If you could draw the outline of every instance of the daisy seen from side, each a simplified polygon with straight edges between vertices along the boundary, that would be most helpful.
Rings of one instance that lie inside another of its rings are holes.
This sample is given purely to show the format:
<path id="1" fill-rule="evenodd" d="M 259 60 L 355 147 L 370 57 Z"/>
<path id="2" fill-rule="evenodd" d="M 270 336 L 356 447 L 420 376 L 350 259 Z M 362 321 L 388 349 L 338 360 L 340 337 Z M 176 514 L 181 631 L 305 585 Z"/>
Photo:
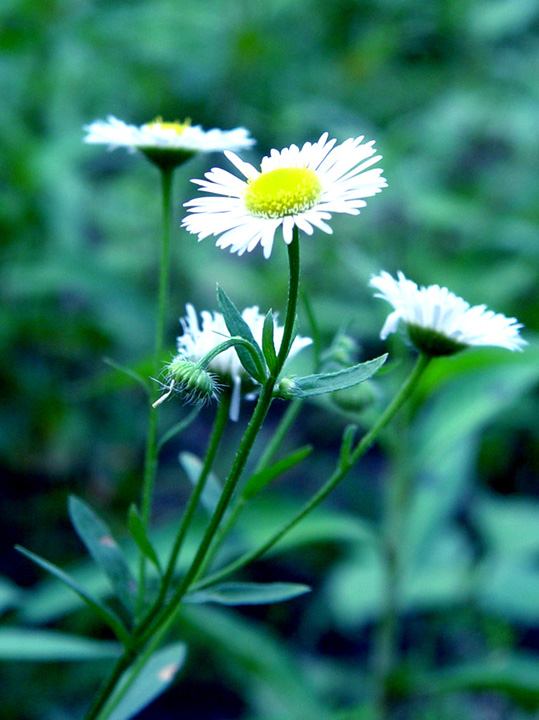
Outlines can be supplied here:
<path id="1" fill-rule="evenodd" d="M 160 118 L 140 126 L 131 125 L 109 115 L 106 120 L 96 120 L 83 128 L 86 134 L 84 138 L 84 143 L 108 145 L 110 150 L 120 147 L 124 147 L 131 152 L 138 150 L 142 152 L 151 160 L 161 165 L 166 162 L 175 167 L 198 153 L 220 152 L 227 150 L 242 150 L 250 147 L 256 142 L 242 126 L 228 131 L 215 128 L 206 131 L 199 125 L 191 125 L 189 120 L 182 122 L 165 122 Z"/>
<path id="2" fill-rule="evenodd" d="M 207 196 L 195 198 L 185 203 L 188 213 L 181 225 L 197 236 L 199 241 L 211 235 L 217 237 L 217 246 L 240 254 L 251 251 L 260 244 L 267 259 L 271 254 L 276 231 L 281 227 L 284 241 L 291 244 L 294 227 L 311 236 L 315 227 L 331 235 L 332 229 L 328 222 L 334 213 L 357 215 L 366 204 L 365 199 L 378 193 L 387 185 L 380 168 L 372 168 L 382 157 L 376 154 L 373 141 L 363 142 L 363 136 L 349 139 L 338 145 L 324 133 L 316 143 L 307 142 L 300 148 L 294 144 L 280 151 L 273 149 L 261 162 L 260 170 L 239 158 L 235 153 L 226 151 L 225 155 L 245 179 L 223 169 L 214 168 L 205 174 L 205 180 L 193 180 Z"/>
<path id="3" fill-rule="evenodd" d="M 402 272 L 398 272 L 396 279 L 383 270 L 379 275 L 371 277 L 369 285 L 379 291 L 374 295 L 383 299 L 393 305 L 393 310 L 386 319 L 380 335 L 383 340 L 390 334 L 396 332 L 400 322 L 405 325 L 411 341 L 423 354 L 434 357 L 453 354 L 469 347 L 478 346 L 497 346 L 513 351 L 522 350 L 527 343 L 520 335 L 520 330 L 523 326 L 514 318 L 510 318 L 487 309 L 486 305 L 473 306 L 444 287 L 436 285 L 420 286 L 405 277 Z"/>

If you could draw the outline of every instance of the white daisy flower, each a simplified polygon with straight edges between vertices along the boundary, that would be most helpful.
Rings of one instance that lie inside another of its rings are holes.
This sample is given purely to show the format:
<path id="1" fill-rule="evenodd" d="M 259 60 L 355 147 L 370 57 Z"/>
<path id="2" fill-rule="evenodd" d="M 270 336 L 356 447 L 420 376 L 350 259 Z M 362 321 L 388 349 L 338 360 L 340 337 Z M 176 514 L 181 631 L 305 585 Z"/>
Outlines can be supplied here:
<path id="1" fill-rule="evenodd" d="M 508 318 L 487 309 L 485 305 L 472 306 L 446 288 L 436 285 L 418 287 L 413 281 L 407 279 L 402 272 L 398 272 L 398 279 L 394 279 L 390 274 L 384 271 L 380 275 L 372 277 L 369 284 L 381 292 L 375 295 L 387 301 L 395 308 L 387 318 L 380 335 L 383 340 L 391 333 L 396 331 L 400 321 L 404 322 L 413 345 L 426 354 L 433 356 L 449 355 L 471 346 L 499 346 L 513 351 L 522 349 L 527 343 L 518 333 L 523 326 L 514 318 Z"/>
<path id="2" fill-rule="evenodd" d="M 171 154 L 178 161 L 174 164 L 179 164 L 195 154 L 229 150 L 240 150 L 251 146 L 256 142 L 249 135 L 248 131 L 242 127 L 227 131 L 216 129 L 204 131 L 200 125 L 192 126 L 189 120 L 182 122 L 163 122 L 161 118 L 140 126 L 129 125 L 112 116 L 108 116 L 106 121 L 98 120 L 84 127 L 86 134 L 84 142 L 94 144 L 107 144 L 111 150 L 122 145 L 132 152 L 137 149 L 143 152 L 153 161 L 162 163 L 166 156 L 172 161 Z"/>
<path id="3" fill-rule="evenodd" d="M 231 336 L 221 313 L 204 311 L 200 313 L 202 321 L 201 327 L 194 307 L 190 304 L 186 304 L 186 317 L 179 319 L 184 332 L 177 340 L 178 358 L 182 358 L 195 362 L 199 361 L 218 345 Z M 238 420 L 240 403 L 242 381 L 252 388 L 253 381 L 244 369 L 234 348 L 229 348 L 215 357 L 209 364 L 209 369 L 218 376 L 220 381 L 232 385 L 233 391 L 230 412 L 230 418 L 234 421 Z M 264 318 L 257 306 L 244 309 L 241 316 L 249 326 L 256 342 L 261 346 L 262 340 Z M 296 336 L 288 358 L 295 356 L 300 350 L 312 343 L 310 338 Z M 274 337 L 277 353 L 281 344 L 284 330 L 275 320 Z"/>
<path id="4" fill-rule="evenodd" d="M 331 235 L 332 229 L 327 223 L 334 213 L 358 214 L 360 209 L 366 205 L 364 198 L 373 196 L 387 186 L 381 169 L 370 167 L 382 158 L 375 154 L 374 141 L 363 143 L 363 136 L 349 139 L 335 147 L 336 139 L 328 140 L 328 133 L 324 133 L 315 144 L 306 142 L 300 150 L 295 144 L 280 151 L 274 150 L 262 160 L 260 171 L 231 152 L 224 153 L 246 180 L 220 168 L 215 168 L 205 174 L 206 180 L 192 180 L 210 196 L 192 199 L 185 204 L 190 214 L 183 219 L 182 225 L 201 240 L 211 235 L 218 237 L 216 245 L 241 254 L 252 251 L 260 242 L 266 258 L 270 256 L 276 231 L 281 226 L 285 242 L 289 244 L 292 240 L 294 226 L 311 236 L 315 227 Z"/>

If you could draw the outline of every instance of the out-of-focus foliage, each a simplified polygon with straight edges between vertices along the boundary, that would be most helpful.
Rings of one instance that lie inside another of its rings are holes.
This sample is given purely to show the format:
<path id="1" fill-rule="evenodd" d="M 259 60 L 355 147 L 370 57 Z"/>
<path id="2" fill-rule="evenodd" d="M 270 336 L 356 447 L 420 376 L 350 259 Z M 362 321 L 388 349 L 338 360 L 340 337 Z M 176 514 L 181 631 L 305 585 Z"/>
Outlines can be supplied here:
<path id="1" fill-rule="evenodd" d="M 276 553 L 244 574 L 243 579 L 274 578 L 313 585 L 313 593 L 283 604 L 241 612 L 189 606 L 177 634 L 191 646 L 181 682 L 141 717 L 369 720 L 363 705 L 369 689 L 368 653 L 382 594 L 376 536 L 383 487 L 395 473 L 407 473 L 417 490 L 405 536 L 406 578 L 401 597 L 403 665 L 395 693 L 411 694 L 402 711 L 418 720 L 529 718 L 538 705 L 537 643 L 539 582 L 537 388 L 538 374 L 538 203 L 539 13 L 535 0 L 226 0 L 4 0 L 0 7 L 0 332 L 2 405 L 0 411 L 2 580 L 0 602 L 6 623 L 56 624 L 63 634 L 50 642 L 48 658 L 108 656 L 110 645 L 79 645 L 76 635 L 109 641 L 98 621 L 55 581 L 41 579 L 11 548 L 17 541 L 62 565 L 82 557 L 83 549 L 67 524 L 66 497 L 73 491 L 86 498 L 122 533 L 129 504 L 138 499 L 146 422 L 145 401 L 140 389 L 102 362 L 106 356 L 144 372 L 151 354 L 160 214 L 157 173 L 142 157 L 82 144 L 82 125 L 110 113 L 136 125 L 158 116 L 225 128 L 246 125 L 259 143 L 246 157 L 255 162 L 271 148 L 317 139 L 324 130 L 340 140 L 361 134 L 376 140 L 389 186 L 355 218 L 334 218 L 334 235 L 302 239 L 303 280 L 325 347 L 342 327 L 361 343 L 359 362 L 386 351 L 377 336 L 387 309 L 365 287 L 371 272 L 402 270 L 418 283 L 441 283 L 471 301 L 520 318 L 531 346 L 521 355 L 479 349 L 432 365 L 414 406 L 326 504 Z M 185 303 L 214 310 L 217 280 L 240 307 L 253 304 L 283 312 L 286 289 L 286 254 L 281 242 L 268 262 L 257 251 L 240 259 L 180 231 L 181 204 L 197 191 L 189 182 L 224 157 L 199 157 L 176 173 L 171 307 L 167 330 L 171 351 Z M 313 443 L 317 451 L 244 514 L 238 545 L 260 541 L 326 478 L 348 417 L 326 403 L 307 405 L 286 449 Z M 77 718 L 107 666 L 96 661 L 72 665 L 6 663 L 0 670 L 4 693 L 0 718 Z M 209 407 L 184 434 L 165 445 L 156 506 L 159 552 L 166 550 L 173 522 L 190 486 L 178 462 L 178 451 L 202 455 L 213 410 Z M 394 371 L 376 380 L 377 404 L 364 413 L 368 421 L 385 401 L 409 355 L 397 337 L 391 346 Z M 175 401 L 163 406 L 164 430 L 188 412 Z M 225 474 L 241 428 L 232 428 L 217 473 Z M 83 565 L 83 583 L 97 595 L 106 594 L 105 583 Z M 36 654 L 47 655 L 46 636 L 35 636 Z M 310 334 L 304 312 L 300 332 Z"/>

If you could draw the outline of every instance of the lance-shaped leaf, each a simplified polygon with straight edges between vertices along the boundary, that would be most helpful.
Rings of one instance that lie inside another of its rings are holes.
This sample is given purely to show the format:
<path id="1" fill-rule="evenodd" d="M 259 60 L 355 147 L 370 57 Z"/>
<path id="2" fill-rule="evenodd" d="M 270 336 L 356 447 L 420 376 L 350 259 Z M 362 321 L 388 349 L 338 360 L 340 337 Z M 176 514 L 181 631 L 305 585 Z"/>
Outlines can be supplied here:
<path id="1" fill-rule="evenodd" d="M 118 599 L 127 610 L 132 611 L 136 590 L 136 583 L 130 572 L 126 559 L 107 526 L 85 503 L 72 495 L 69 499 L 69 514 L 73 525 L 80 538 L 87 548 L 94 560 L 103 571 L 109 580 Z"/>
<path id="2" fill-rule="evenodd" d="M 139 549 L 142 553 L 157 569 L 160 575 L 162 574 L 161 566 L 156 552 L 147 535 L 143 522 L 135 505 L 131 505 L 128 515 L 128 520 L 129 532 L 136 543 Z"/>
<path id="3" fill-rule="evenodd" d="M 122 647 L 118 643 L 109 641 L 99 641 L 74 635 L 48 630 L 41 630 L 22 628 L 2 627 L 0 631 L 0 661 L 20 661 L 43 662 L 82 661 L 117 657 L 120 653 Z"/>
<path id="4" fill-rule="evenodd" d="M 105 711 L 112 706 L 114 709 L 106 715 L 107 720 L 130 720 L 167 689 L 174 679 L 184 663 L 186 655 L 186 646 L 182 643 L 177 643 L 155 653 L 141 671 L 134 677 L 137 670 L 137 665 L 126 672 L 120 681 L 117 692 L 112 698 L 111 704 L 106 707 Z M 115 698 L 121 698 L 118 703 Z"/>
<path id="5" fill-rule="evenodd" d="M 282 583 L 278 582 L 272 583 L 229 582 L 215 585 L 206 589 L 196 591 L 184 597 L 184 602 L 194 603 L 198 604 L 211 602 L 229 606 L 269 604 L 288 600 L 310 592 L 311 588 L 307 585 L 294 583 Z"/>
<path id="6" fill-rule="evenodd" d="M 204 487 L 200 499 L 204 507 L 208 513 L 212 514 L 216 508 L 222 492 L 222 488 L 214 474 L 210 473 L 206 479 Z M 186 452 L 179 454 L 179 461 L 193 486 L 197 486 L 203 464 L 202 462 L 196 455 Z"/>
<path id="7" fill-rule="evenodd" d="M 276 478 L 302 461 L 312 452 L 312 446 L 304 446 L 258 472 L 252 475 L 246 483 L 242 493 L 242 497 L 245 501 L 257 494 Z"/>
<path id="8" fill-rule="evenodd" d="M 300 378 L 286 379 L 286 397 L 292 397 L 303 398 L 338 391 L 358 384 L 370 378 L 383 365 L 387 358 L 387 354 L 374 359 L 337 372 L 311 375 Z"/>
<path id="9" fill-rule="evenodd" d="M 247 350 L 238 345 L 236 349 L 237 354 L 245 370 L 259 383 L 264 383 L 266 379 L 265 364 L 264 357 L 260 348 L 253 336 L 250 328 L 243 318 L 234 304 L 220 286 L 217 286 L 217 298 L 219 307 L 222 313 L 227 327 L 231 335 L 241 337 L 247 341 L 252 345 L 256 352 L 259 362 L 256 362 Z"/>
<path id="10" fill-rule="evenodd" d="M 104 357 L 104 362 L 119 372 L 130 378 L 141 385 L 148 395 L 150 392 L 150 384 L 147 379 L 134 370 L 123 365 L 115 361 L 110 358 Z"/>
<path id="11" fill-rule="evenodd" d="M 16 546 L 17 550 L 58 579 L 72 590 L 93 610 L 98 614 L 101 618 L 113 631 L 118 638 L 125 644 L 129 642 L 129 635 L 125 627 L 122 622 L 115 613 L 90 594 L 70 576 L 52 563 L 31 552 L 20 546 Z"/>

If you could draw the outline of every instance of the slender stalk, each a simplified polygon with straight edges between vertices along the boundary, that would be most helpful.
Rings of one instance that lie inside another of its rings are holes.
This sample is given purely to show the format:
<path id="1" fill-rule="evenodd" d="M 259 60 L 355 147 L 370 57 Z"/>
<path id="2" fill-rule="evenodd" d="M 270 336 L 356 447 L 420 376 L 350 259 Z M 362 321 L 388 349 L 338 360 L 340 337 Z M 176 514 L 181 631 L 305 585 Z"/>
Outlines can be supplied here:
<path id="1" fill-rule="evenodd" d="M 160 605 L 165 599 L 172 580 L 183 541 L 190 524 L 214 462 L 228 419 L 231 399 L 231 392 L 224 392 L 221 397 L 203 465 L 199 477 L 191 495 L 178 531 L 163 580 L 157 604 Z"/>
<path id="2" fill-rule="evenodd" d="M 269 538 L 266 542 L 232 562 L 220 570 L 195 583 L 191 589 L 198 590 L 220 581 L 263 555 L 270 549 L 304 517 L 322 502 L 358 461 L 373 445 L 381 431 L 385 428 L 413 391 L 430 360 L 428 356 L 420 355 L 415 366 L 397 394 L 368 433 L 362 438 L 348 456 L 342 459 L 334 472 L 326 482 L 310 500 L 293 516 L 291 520 Z"/>
<path id="3" fill-rule="evenodd" d="M 85 720 L 96 720 L 114 691 L 123 673 L 130 665 L 133 659 L 145 646 L 173 621 L 182 598 L 189 588 L 203 561 L 236 487 L 257 435 L 273 399 L 273 391 L 279 374 L 287 357 L 292 341 L 298 302 L 300 266 L 299 257 L 299 236 L 295 228 L 293 241 L 288 247 L 290 272 L 286 316 L 282 342 L 274 372 L 269 378 L 262 391 L 237 453 L 217 507 L 213 515 L 193 561 L 186 575 L 168 603 L 159 610 L 158 604 L 138 626 L 132 640 L 132 646 L 120 657 L 96 698 Z M 158 328 L 164 327 L 164 312 L 168 277 L 168 225 L 166 221 L 170 216 L 170 188 L 171 172 L 167 177 L 163 169 L 163 209 L 167 229 L 164 233 L 163 246 L 167 246 L 167 262 L 163 260 L 166 252 L 162 251 L 162 287 L 166 289 L 160 295 L 159 316 L 163 321 L 158 323 Z M 149 443 L 150 450 L 147 454 L 148 481 L 144 483 L 145 493 L 146 522 L 149 522 L 156 458 L 157 437 L 155 432 L 154 446 Z M 156 455 L 153 464 L 153 476 L 150 472 L 152 452 Z M 141 584 L 143 589 L 144 567 L 141 563 Z M 161 348 L 162 329 L 157 335 Z"/>
<path id="4" fill-rule="evenodd" d="M 270 463 L 300 411 L 304 401 L 298 399 L 290 402 L 275 432 L 269 441 L 254 470 L 254 474 L 260 472 Z M 232 528 L 236 523 L 246 503 L 245 498 L 240 497 L 230 511 L 226 523 L 220 527 L 213 542 L 211 550 L 207 555 L 202 567 L 197 576 L 199 576 L 205 572 Z"/>
<path id="5" fill-rule="evenodd" d="M 303 399 L 295 399 L 290 402 L 277 427 L 275 432 L 269 441 L 256 466 L 254 472 L 257 473 L 266 467 L 271 461 L 281 445 L 284 439 L 289 432 L 301 409 L 304 403 Z"/>
<path id="6" fill-rule="evenodd" d="M 382 612 L 380 621 L 374 636 L 373 659 L 373 707 L 375 720 L 384 720 L 392 717 L 392 699 L 391 680 L 398 663 L 399 649 L 399 615 L 401 584 L 403 571 L 402 542 L 411 490 L 410 476 L 407 468 L 398 462 L 386 485 L 381 526 L 381 557 L 384 574 L 384 586 L 382 594 Z"/>
<path id="7" fill-rule="evenodd" d="M 118 691 L 116 695 L 110 694 L 106 702 L 96 717 L 96 720 L 107 720 L 125 696 L 139 675 L 170 628 L 170 623 L 164 624 L 153 637 L 147 646 L 137 657 L 129 676 Z"/>
<path id="8" fill-rule="evenodd" d="M 104 706 L 114 691 L 123 674 L 127 669 L 133 660 L 133 656 L 126 651 L 120 657 L 117 661 L 110 675 L 105 681 L 95 697 L 93 702 L 85 716 L 85 720 L 96 720 Z"/>
<path id="9" fill-rule="evenodd" d="M 191 565 L 183 579 L 166 606 L 161 609 L 154 619 L 150 616 L 139 626 L 137 637 L 146 641 L 162 624 L 167 622 L 177 611 L 180 602 L 200 570 L 224 515 L 229 505 L 257 436 L 269 409 L 273 398 L 273 391 L 278 377 L 287 358 L 292 343 L 298 302 L 300 273 L 299 234 L 295 227 L 292 242 L 288 245 L 289 267 L 289 282 L 286 313 L 282 340 L 275 368 L 262 389 L 252 416 L 240 444 L 217 506 L 207 528 Z"/>
<path id="10" fill-rule="evenodd" d="M 297 416 L 303 404 L 303 400 L 295 400 L 290 403 L 275 432 L 265 449 L 256 466 L 254 472 L 259 472 L 268 465 L 280 446 L 284 438 Z M 240 496 L 231 509 L 226 522 L 219 527 L 210 550 L 207 554 L 205 560 L 198 573 L 197 577 L 204 574 L 224 541 L 237 521 L 246 503 L 246 499 Z"/>
<path id="11" fill-rule="evenodd" d="M 164 332 L 168 293 L 170 269 L 170 251 L 171 195 L 173 174 L 174 170 L 169 168 L 160 168 L 162 196 L 162 211 L 163 225 L 161 247 L 158 296 L 153 365 L 153 373 L 156 378 L 160 372 L 164 351 Z M 145 529 L 148 529 L 151 514 L 154 486 L 157 469 L 158 447 L 157 437 L 158 421 L 158 408 L 152 407 L 153 402 L 157 399 L 158 389 L 156 385 L 151 390 L 149 402 L 149 422 L 146 445 L 145 459 L 141 497 L 141 516 Z M 139 612 L 143 605 L 145 590 L 145 559 L 141 555 L 139 570 L 139 589 L 138 606 Z"/>
<path id="12" fill-rule="evenodd" d="M 293 336 L 297 312 L 299 294 L 300 272 L 299 230 L 294 226 L 292 242 L 288 246 L 289 272 L 289 282 L 285 322 L 281 344 L 277 357 L 276 367 L 274 373 L 274 379 L 276 380 L 282 369 L 288 356 L 293 340 Z"/>

